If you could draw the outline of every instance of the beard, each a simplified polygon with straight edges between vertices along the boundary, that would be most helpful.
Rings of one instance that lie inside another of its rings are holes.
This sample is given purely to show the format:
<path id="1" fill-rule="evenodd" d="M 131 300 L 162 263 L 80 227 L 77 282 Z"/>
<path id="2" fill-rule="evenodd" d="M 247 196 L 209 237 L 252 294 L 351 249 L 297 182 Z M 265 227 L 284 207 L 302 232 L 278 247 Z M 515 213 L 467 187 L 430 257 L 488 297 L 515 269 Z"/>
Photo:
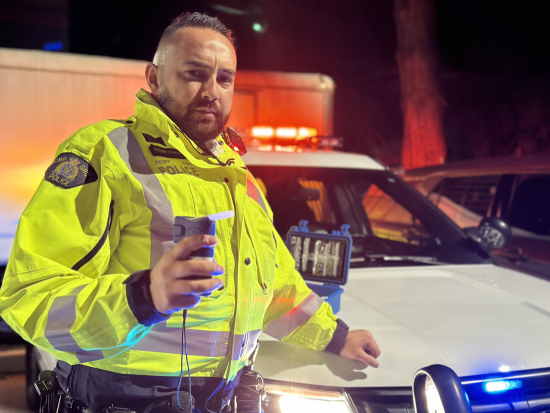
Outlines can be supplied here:
<path id="1" fill-rule="evenodd" d="M 229 114 L 222 118 L 221 107 L 216 102 L 208 103 L 203 101 L 191 102 L 186 106 L 176 101 L 170 93 L 166 90 L 161 90 L 159 94 L 158 102 L 165 112 L 187 137 L 196 142 L 205 142 L 213 139 L 220 135 L 225 128 L 229 118 Z M 194 110 L 198 107 L 205 108 L 215 111 L 213 118 L 203 116 Z"/>

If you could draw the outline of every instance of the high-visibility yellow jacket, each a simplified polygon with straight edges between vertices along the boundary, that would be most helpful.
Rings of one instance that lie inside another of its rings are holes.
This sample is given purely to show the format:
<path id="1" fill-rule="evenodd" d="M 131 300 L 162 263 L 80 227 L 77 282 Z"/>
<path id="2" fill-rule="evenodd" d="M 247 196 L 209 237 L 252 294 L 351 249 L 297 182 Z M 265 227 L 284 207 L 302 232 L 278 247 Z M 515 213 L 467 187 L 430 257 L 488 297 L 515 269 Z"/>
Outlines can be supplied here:
<path id="1" fill-rule="evenodd" d="M 272 213 L 256 182 L 237 153 L 225 145 L 219 159 L 230 164 L 224 167 L 211 157 L 204 155 L 163 112 L 148 93 L 142 90 L 137 95 L 135 115 L 125 120 L 107 120 L 82 128 L 60 145 L 53 163 L 21 218 L 0 294 L 0 315 L 25 339 L 71 365 L 80 364 L 117 373 L 156 376 L 178 376 L 180 371 L 182 311 L 168 318 L 155 311 L 148 297 L 148 286 L 139 280 L 147 269 L 153 268 L 162 256 L 173 247 L 172 228 L 175 216 L 200 216 L 230 210 L 235 212 L 234 218 L 219 221 L 216 230 L 218 241 L 214 259 L 226 269 L 222 277 L 225 288 L 214 293 L 187 313 L 187 345 L 192 376 L 234 378 L 251 352 L 262 329 L 280 340 L 323 351 L 332 339 L 338 324 L 330 306 L 311 291 L 294 268 L 294 261 L 272 224 Z"/>

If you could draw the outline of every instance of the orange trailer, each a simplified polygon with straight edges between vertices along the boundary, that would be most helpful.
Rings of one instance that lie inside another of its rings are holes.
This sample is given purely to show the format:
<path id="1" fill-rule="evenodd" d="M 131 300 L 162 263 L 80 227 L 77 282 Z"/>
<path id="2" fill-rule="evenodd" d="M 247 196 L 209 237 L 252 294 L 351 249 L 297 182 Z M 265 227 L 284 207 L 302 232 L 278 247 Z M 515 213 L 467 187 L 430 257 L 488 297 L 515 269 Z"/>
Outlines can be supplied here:
<path id="1" fill-rule="evenodd" d="M 76 130 L 86 125 L 105 119 L 123 119 L 133 114 L 135 94 L 140 88 L 148 89 L 145 80 L 145 61 L 141 61 L 51 52 L 0 48 L 0 88 L 2 95 L 0 102 L 0 139 L 3 146 L 0 152 L 0 263 L 7 261 L 19 217 L 43 177 L 44 172 L 51 162 L 58 145 Z M 274 128 L 313 128 L 319 135 L 333 135 L 333 99 L 335 84 L 327 75 L 243 70 L 237 72 L 233 105 L 229 125 L 245 136 L 255 126 L 266 126 Z"/>

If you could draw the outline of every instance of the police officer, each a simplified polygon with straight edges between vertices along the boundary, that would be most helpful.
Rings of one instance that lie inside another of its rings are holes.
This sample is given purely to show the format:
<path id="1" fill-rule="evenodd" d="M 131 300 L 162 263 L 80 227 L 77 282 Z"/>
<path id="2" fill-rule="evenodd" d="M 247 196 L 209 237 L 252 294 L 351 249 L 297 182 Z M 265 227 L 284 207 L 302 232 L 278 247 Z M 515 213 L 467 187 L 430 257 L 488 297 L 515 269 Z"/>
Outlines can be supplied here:
<path id="1" fill-rule="evenodd" d="M 377 367 L 380 350 L 369 331 L 352 331 L 332 313 L 330 306 L 309 290 L 295 269 L 293 259 L 272 224 L 272 212 L 238 153 L 225 143 L 222 135 L 230 113 L 236 73 L 236 57 L 230 31 L 217 19 L 198 13 L 183 15 L 163 32 L 153 63 L 147 64 L 146 77 L 151 92 L 138 91 L 134 115 L 125 120 L 107 120 L 80 129 L 59 146 L 55 159 L 22 216 L 0 295 L 0 314 L 23 338 L 54 355 L 59 361 L 55 371 L 70 404 L 95 410 L 112 405 L 142 410 L 177 392 L 182 365 L 182 324 L 186 326 L 186 346 L 197 412 L 219 411 L 226 405 L 262 330 L 286 342 L 335 353 Z M 171 232 L 175 216 L 199 216 L 234 210 L 234 218 L 217 222 L 216 236 L 193 236 L 174 245 Z M 215 244 L 215 262 L 186 259 L 192 251 Z M 185 380 L 180 388 L 190 391 Z"/>

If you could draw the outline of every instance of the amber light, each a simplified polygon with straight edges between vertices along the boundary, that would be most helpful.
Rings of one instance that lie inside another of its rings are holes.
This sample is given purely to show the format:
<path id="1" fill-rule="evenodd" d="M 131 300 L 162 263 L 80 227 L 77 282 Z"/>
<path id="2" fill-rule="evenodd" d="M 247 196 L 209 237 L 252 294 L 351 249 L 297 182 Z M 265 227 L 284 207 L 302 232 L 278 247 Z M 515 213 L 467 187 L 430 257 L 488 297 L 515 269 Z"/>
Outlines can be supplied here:
<path id="1" fill-rule="evenodd" d="M 298 132 L 297 128 L 293 127 L 278 127 L 275 132 L 275 135 L 279 138 L 296 138 L 298 134 Z"/>
<path id="2" fill-rule="evenodd" d="M 251 136 L 257 138 L 271 138 L 274 136 L 275 132 L 273 127 L 267 126 L 255 126 L 251 128 L 250 133 Z"/>
<path id="3" fill-rule="evenodd" d="M 298 130 L 298 136 L 302 138 L 311 137 L 317 136 L 317 130 L 314 128 L 300 127 Z"/>

